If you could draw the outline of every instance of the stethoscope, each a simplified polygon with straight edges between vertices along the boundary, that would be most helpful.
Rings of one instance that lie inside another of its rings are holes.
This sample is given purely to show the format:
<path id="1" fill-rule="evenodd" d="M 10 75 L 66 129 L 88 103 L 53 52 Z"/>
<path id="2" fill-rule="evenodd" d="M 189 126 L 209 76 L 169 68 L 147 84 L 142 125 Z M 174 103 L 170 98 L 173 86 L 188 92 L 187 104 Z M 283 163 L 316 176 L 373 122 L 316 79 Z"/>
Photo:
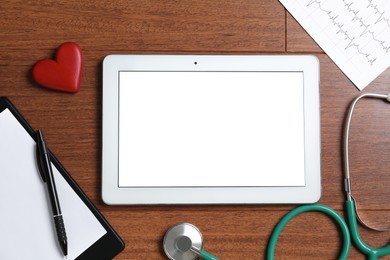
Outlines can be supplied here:
<path id="1" fill-rule="evenodd" d="M 373 260 L 390 254 L 390 244 L 381 248 L 374 248 L 369 246 L 361 239 L 358 228 L 357 220 L 371 229 L 383 231 L 384 229 L 373 228 L 364 223 L 359 216 L 354 199 L 352 195 L 350 171 L 349 170 L 349 159 L 348 155 L 349 131 L 353 112 L 357 102 L 363 98 L 375 98 L 384 100 L 390 103 L 390 94 L 386 95 L 370 93 L 365 93 L 354 99 L 347 114 L 344 136 L 344 179 L 346 195 L 346 200 L 345 204 L 348 223 L 333 209 L 321 204 L 312 204 L 300 206 L 287 213 L 280 221 L 275 228 L 270 238 L 267 249 L 267 259 L 273 260 L 278 238 L 284 228 L 292 218 L 304 212 L 313 211 L 321 212 L 333 218 L 340 227 L 343 235 L 343 244 L 339 259 L 347 259 L 351 243 L 351 237 L 358 250 L 367 255 L 368 260 Z M 164 250 L 169 259 L 176 260 L 191 260 L 200 257 L 207 260 L 216 260 L 217 258 L 202 250 L 203 237 L 200 232 L 194 225 L 187 223 L 181 223 L 168 230 L 163 241 Z"/>
<path id="2" fill-rule="evenodd" d="M 199 257 L 206 260 L 219 260 L 216 257 L 203 250 L 203 237 L 201 233 L 198 228 L 193 225 L 189 223 L 182 223 L 174 226 L 169 229 L 164 236 L 163 245 L 164 250 L 169 259 L 174 260 L 191 260 L 195 259 Z"/>

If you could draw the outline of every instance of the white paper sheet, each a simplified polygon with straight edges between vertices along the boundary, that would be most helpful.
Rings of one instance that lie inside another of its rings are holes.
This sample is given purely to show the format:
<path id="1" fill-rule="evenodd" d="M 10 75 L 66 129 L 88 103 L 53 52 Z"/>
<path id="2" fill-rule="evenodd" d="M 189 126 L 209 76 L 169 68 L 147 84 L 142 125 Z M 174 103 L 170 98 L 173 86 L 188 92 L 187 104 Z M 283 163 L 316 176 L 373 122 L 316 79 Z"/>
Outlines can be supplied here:
<path id="1" fill-rule="evenodd" d="M 294 17 L 353 83 L 361 90 L 365 87 L 385 70 L 390 66 L 390 1 L 386 0 L 363 0 L 359 1 L 347 0 L 336 1 L 324 0 L 279 0 Z"/>
<path id="2" fill-rule="evenodd" d="M 57 241 L 50 205 L 45 185 L 42 181 L 37 166 L 35 153 L 36 145 L 34 141 L 8 109 L 0 113 L 0 259 L 4 260 L 27 259 L 64 259 Z M 54 165 L 52 165 L 68 239 L 68 259 L 74 259 L 105 234 L 105 230 L 87 207 L 69 185 L 58 171 Z"/>

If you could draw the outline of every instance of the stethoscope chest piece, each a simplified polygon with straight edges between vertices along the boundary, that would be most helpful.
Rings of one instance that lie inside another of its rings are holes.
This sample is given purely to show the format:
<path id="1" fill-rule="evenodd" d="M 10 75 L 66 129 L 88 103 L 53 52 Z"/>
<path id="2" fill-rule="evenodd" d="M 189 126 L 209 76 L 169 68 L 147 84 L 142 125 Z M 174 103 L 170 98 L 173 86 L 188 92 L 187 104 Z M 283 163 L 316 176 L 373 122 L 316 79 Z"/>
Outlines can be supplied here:
<path id="1" fill-rule="evenodd" d="M 174 226 L 169 229 L 166 233 L 164 237 L 163 243 L 163 247 L 166 254 L 171 260 L 191 260 L 196 259 L 199 255 L 199 253 L 202 249 L 203 238 L 200 232 L 194 225 L 187 223 L 182 223 Z"/>

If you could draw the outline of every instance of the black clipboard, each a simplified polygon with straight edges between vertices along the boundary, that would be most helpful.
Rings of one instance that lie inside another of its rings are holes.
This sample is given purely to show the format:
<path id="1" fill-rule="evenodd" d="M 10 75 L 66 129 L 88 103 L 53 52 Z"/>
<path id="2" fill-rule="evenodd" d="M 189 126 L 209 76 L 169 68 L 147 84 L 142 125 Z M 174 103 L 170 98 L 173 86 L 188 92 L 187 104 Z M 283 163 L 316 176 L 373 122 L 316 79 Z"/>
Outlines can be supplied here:
<path id="1" fill-rule="evenodd" d="M 102 227 L 106 230 L 106 234 L 75 259 L 80 260 L 90 260 L 88 259 L 100 260 L 111 259 L 124 249 L 124 242 L 99 211 L 69 174 L 54 155 L 50 151 L 51 161 L 57 168 L 63 177 L 69 185 L 93 214 L 100 223 Z M 11 112 L 18 121 L 32 138 L 36 141 L 36 133 L 7 97 L 0 97 L 0 113 L 7 108 Z"/>

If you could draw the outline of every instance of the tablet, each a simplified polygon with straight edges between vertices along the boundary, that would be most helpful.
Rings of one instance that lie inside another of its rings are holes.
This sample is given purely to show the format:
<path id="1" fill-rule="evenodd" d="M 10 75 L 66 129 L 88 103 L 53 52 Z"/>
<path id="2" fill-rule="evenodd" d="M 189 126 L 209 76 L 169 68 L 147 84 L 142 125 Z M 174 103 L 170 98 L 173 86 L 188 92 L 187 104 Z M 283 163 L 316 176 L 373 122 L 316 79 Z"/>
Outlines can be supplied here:
<path id="1" fill-rule="evenodd" d="M 318 201 L 321 195 L 320 101 L 319 94 L 319 62 L 315 56 L 305 55 L 108 55 L 103 62 L 103 119 L 102 150 L 102 198 L 106 204 L 247 204 L 270 203 L 310 203 Z"/>

